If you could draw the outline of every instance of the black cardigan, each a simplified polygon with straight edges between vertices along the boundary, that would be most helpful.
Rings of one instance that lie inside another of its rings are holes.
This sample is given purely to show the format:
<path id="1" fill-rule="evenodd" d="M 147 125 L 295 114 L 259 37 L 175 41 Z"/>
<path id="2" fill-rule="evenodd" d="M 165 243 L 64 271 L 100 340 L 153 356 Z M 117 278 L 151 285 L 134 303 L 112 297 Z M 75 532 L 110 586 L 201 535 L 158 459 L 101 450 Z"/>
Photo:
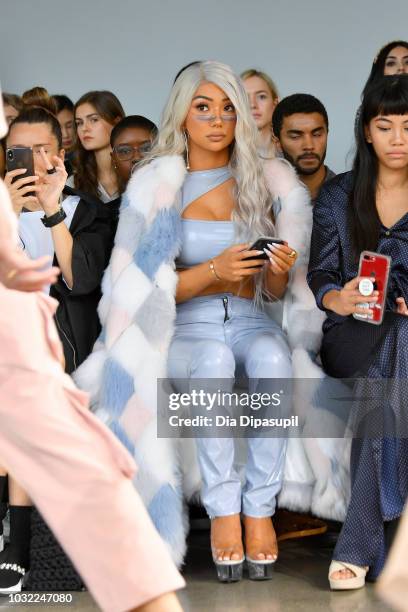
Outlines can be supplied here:
<path id="1" fill-rule="evenodd" d="M 90 353 L 101 329 L 97 311 L 97 306 L 101 297 L 101 280 L 110 258 L 117 225 L 120 199 L 105 204 L 94 198 L 66 186 L 64 193 L 70 195 L 79 195 L 80 199 L 74 214 L 69 230 L 73 238 L 72 266 L 73 280 L 72 289 L 68 289 L 61 275 L 56 284 L 51 287 L 50 295 L 58 300 L 59 304 L 56 314 L 56 323 L 64 349 L 66 364 L 66 371 L 70 373 L 79 366 Z M 54 265 L 58 265 L 57 257 L 54 257 Z"/>

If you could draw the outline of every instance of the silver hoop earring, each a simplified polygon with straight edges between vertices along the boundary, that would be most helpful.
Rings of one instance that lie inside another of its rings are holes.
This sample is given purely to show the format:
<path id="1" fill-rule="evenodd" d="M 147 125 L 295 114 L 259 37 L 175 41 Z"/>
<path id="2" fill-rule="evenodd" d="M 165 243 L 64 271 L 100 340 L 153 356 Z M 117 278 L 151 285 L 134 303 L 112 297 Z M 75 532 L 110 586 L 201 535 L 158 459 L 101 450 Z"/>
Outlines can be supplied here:
<path id="1" fill-rule="evenodd" d="M 186 130 L 183 131 L 183 136 L 185 145 L 186 155 L 186 169 L 188 170 L 190 169 L 189 160 L 188 138 L 188 134 Z"/>

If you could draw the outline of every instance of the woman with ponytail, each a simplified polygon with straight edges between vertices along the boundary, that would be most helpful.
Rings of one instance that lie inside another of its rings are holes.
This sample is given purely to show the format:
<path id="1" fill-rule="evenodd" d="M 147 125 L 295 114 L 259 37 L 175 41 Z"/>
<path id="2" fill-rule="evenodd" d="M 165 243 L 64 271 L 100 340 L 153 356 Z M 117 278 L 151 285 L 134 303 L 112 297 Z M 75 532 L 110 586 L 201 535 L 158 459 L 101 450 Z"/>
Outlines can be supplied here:
<path id="1" fill-rule="evenodd" d="M 103 272 L 109 260 L 116 224 L 116 207 L 107 208 L 97 199 L 65 187 L 67 176 L 64 165 L 61 128 L 56 117 L 57 105 L 44 88 L 38 87 L 24 93 L 22 97 L 24 105 L 19 115 L 11 123 L 6 142 L 9 151 L 23 146 L 32 149 L 35 176 L 25 176 L 26 169 L 12 170 L 5 175 L 5 182 L 10 194 L 14 211 L 19 218 L 20 247 L 33 259 L 43 257 L 60 268 L 61 274 L 56 283 L 46 289 L 59 303 L 55 317 L 64 350 L 66 371 L 70 373 L 81 363 L 90 352 L 100 330 L 100 326 L 96 308 L 100 298 L 100 285 Z M 5 554 L 4 567 L 0 569 L 0 593 L 22 590 L 22 575 L 13 567 L 28 569 L 30 533 L 30 501 L 23 490 L 10 478 L 9 490 L 11 530 L 10 545 Z M 5 471 L 0 476 L 0 495 L 5 494 Z M 62 201 L 63 190 L 68 196 Z"/>

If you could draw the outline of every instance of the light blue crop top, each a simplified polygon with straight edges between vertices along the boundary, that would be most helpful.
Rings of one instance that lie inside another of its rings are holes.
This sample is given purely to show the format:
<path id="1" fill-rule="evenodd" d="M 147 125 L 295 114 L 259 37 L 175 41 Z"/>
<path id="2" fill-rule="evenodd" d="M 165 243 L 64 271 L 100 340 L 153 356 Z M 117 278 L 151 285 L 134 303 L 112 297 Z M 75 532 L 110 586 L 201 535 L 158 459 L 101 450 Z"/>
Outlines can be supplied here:
<path id="1" fill-rule="evenodd" d="M 234 244 L 235 226 L 233 221 L 220 221 L 189 219 L 182 219 L 182 247 L 176 263 L 178 268 L 187 268 L 209 260 L 215 257 L 228 247 Z M 228 166 L 211 170 L 188 172 L 182 188 L 182 213 L 189 204 L 208 192 L 222 184 L 231 178 L 231 172 Z"/>

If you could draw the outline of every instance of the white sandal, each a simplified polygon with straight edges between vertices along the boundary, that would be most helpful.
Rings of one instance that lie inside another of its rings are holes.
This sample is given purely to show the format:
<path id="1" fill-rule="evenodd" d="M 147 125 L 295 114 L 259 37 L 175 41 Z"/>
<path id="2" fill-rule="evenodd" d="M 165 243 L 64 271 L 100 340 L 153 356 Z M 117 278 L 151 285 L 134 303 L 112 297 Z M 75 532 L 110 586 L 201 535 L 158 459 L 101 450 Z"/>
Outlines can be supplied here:
<path id="1" fill-rule="evenodd" d="M 329 568 L 328 578 L 330 583 L 330 588 L 333 590 L 349 590 L 361 588 L 365 586 L 365 578 L 369 568 L 355 565 L 347 562 L 332 561 Z M 331 576 L 335 572 L 344 570 L 347 569 L 354 573 L 355 577 L 344 579 L 332 579 Z"/>

